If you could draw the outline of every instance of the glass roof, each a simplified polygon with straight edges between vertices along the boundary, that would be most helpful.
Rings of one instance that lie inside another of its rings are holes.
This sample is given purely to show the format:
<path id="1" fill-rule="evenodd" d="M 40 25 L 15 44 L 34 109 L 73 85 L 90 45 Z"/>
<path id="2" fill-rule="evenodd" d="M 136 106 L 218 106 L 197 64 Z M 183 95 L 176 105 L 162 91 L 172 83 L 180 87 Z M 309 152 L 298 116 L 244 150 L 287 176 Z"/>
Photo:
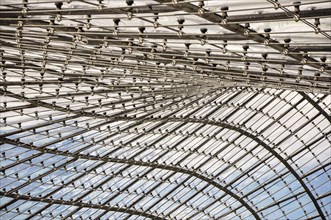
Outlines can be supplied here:
<path id="1" fill-rule="evenodd" d="M 163 0 L 84 0 L 80 1 L 38 0 L 2 0 L 0 8 L 0 84 L 1 142 L 0 219 L 203 219 L 331 219 L 331 79 L 330 58 L 331 6 L 329 1 L 306 0 L 301 2 L 282 0 L 227 1 Z"/>

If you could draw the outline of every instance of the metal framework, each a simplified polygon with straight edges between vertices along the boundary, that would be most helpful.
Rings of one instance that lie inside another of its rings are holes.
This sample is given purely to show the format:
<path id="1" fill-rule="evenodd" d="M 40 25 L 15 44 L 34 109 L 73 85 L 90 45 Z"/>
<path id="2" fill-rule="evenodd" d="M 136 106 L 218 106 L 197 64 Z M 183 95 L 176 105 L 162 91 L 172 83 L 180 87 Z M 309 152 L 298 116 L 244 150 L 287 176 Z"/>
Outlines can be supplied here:
<path id="1" fill-rule="evenodd" d="M 330 2 L 313 0 L 294 2 L 285 0 L 229 1 L 207 0 L 203 1 L 187 0 L 83 0 L 79 1 L 69 0 L 2 0 L 0 7 L 0 53 L 1 57 L 0 104 L 1 121 L 0 219 L 209 219 L 331 219 L 331 213 L 331 91 Z"/>

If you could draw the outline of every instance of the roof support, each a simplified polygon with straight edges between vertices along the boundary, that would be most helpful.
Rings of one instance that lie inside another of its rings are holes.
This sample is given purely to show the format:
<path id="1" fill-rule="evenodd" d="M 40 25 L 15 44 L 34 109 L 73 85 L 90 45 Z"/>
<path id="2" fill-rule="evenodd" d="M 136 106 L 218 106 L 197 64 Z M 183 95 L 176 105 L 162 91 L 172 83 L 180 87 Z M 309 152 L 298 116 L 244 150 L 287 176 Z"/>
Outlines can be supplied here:
<path id="1" fill-rule="evenodd" d="M 206 120 L 202 120 L 187 118 L 189 119 L 185 119 L 186 122 L 196 123 L 200 123 L 214 125 L 222 127 L 236 131 L 250 138 L 256 142 L 267 150 L 283 164 L 298 181 L 301 185 L 314 204 L 316 209 L 320 215 L 322 219 L 325 219 L 324 215 L 319 206 L 315 198 L 311 192 L 302 179 L 289 164 L 286 160 L 285 160 L 267 144 L 262 141 L 257 137 L 254 135 L 242 129 L 226 123 L 222 122 L 218 122 Z M 128 163 L 130 162 L 129 161 L 116 159 L 102 158 L 102 160 L 105 160 L 110 162 L 123 163 Z M 87 155 L 79 155 L 79 157 L 89 159 L 96 160 L 100 160 L 101 158 L 91 156 Z M 55 150 L 53 150 L 44 148 L 43 151 L 49 153 L 55 153 L 60 154 L 62 153 Z M 182 119 L 168 119 L 165 121 L 182 121 Z M 138 162 L 134 161 L 130 161 L 131 164 L 139 163 L 136 165 L 143 165 L 143 163 Z M 162 167 L 163 165 L 156 164 L 155 166 L 160 167 L 166 169 L 166 167 Z M 69 156 L 69 154 L 63 152 L 62 154 L 66 156 Z M 3 141 L 11 141 L 7 139 L 6 139 Z M 154 119 L 149 119 L 152 120 L 156 120 Z M 27 145 L 22 145 L 25 146 L 29 146 Z"/>
<path id="2" fill-rule="evenodd" d="M 178 10 L 181 10 L 190 13 L 194 13 L 198 16 L 207 20 L 215 24 L 217 24 L 226 29 L 233 32 L 245 37 L 256 42 L 261 43 L 263 44 L 265 39 L 262 35 L 258 34 L 254 34 L 257 32 L 250 30 L 249 29 L 250 35 L 249 33 L 247 37 L 244 32 L 247 31 L 244 27 L 238 24 L 225 24 L 221 23 L 223 19 L 222 17 L 205 9 L 204 10 L 205 13 L 201 14 L 202 13 L 197 13 L 200 9 L 199 7 L 190 3 L 178 1 L 178 4 L 168 4 L 170 5 L 174 8 Z M 269 44 L 269 48 L 270 47 L 278 51 L 283 52 L 285 48 L 284 45 L 275 40 L 273 40 L 269 41 L 276 44 Z M 312 58 L 308 57 L 307 59 L 308 61 L 307 65 L 308 65 L 319 70 L 320 66 L 316 60 Z M 293 54 L 289 54 L 289 58 L 290 57 L 300 62 L 301 62 L 303 57 L 301 55 Z M 163 3 L 169 3 L 172 1 L 170 0 L 154 0 L 157 2 L 162 4 Z M 326 65 L 326 69 L 330 69 L 330 67 Z"/>
<path id="3" fill-rule="evenodd" d="M 245 208 L 249 210 L 256 219 L 261 219 L 252 208 L 250 205 L 249 205 L 237 195 L 228 189 L 223 187 L 212 179 L 194 171 L 185 169 L 180 167 L 160 164 L 147 162 L 138 161 L 131 159 L 130 160 L 105 157 L 101 157 L 89 155 L 84 155 L 77 153 L 64 152 L 56 150 L 50 149 L 44 148 L 46 149 L 39 149 L 35 146 L 22 143 L 17 143 L 16 141 L 6 138 L 0 140 L 4 142 L 15 145 L 29 149 L 39 150 L 44 153 L 48 153 L 60 155 L 67 156 L 79 159 L 102 161 L 105 163 L 109 162 L 116 163 L 120 163 L 139 166 L 143 166 L 150 167 L 156 169 L 160 169 L 169 170 L 186 174 L 191 175 L 206 182 L 210 184 L 229 195 L 240 202 Z M 6 196 L 6 193 L 3 194 Z M 13 194 L 8 194 L 11 195 Z"/>
<path id="4" fill-rule="evenodd" d="M 201 120 L 188 118 L 184 120 L 186 121 L 184 122 L 196 123 L 200 123 L 214 125 L 222 127 L 236 131 L 250 138 L 266 149 L 284 165 L 298 181 L 301 185 L 314 204 L 316 209 L 323 220 L 324 219 L 325 219 L 323 212 L 321 210 L 317 201 L 311 192 L 302 179 L 289 164 L 286 160 L 285 160 L 267 144 L 260 140 L 259 138 L 252 134 L 242 129 L 226 123 L 206 120 Z M 111 162 L 122 163 L 120 162 L 128 163 L 130 161 L 122 160 L 114 159 L 110 160 L 108 159 L 110 158 L 102 158 L 102 160 L 108 160 Z M 84 155 L 85 158 L 90 159 L 96 160 L 100 160 L 101 158 L 91 156 L 87 155 Z M 44 148 L 43 151 L 49 153 L 56 153 L 54 152 L 59 153 L 59 152 L 49 149 Z M 182 121 L 182 119 L 178 119 L 177 118 L 173 119 L 168 119 L 165 121 Z M 69 154 L 63 152 L 62 154 L 66 156 L 69 156 Z M 140 163 L 141 162 L 131 161 L 130 162 L 134 164 L 136 163 Z M 159 164 L 155 165 L 160 168 Z M 84 157 L 80 155 L 79 155 L 82 159 Z M 10 141 L 7 139 L 3 140 L 6 141 Z M 138 165 L 142 165 L 143 163 L 141 164 L 136 164 Z M 148 119 L 151 120 L 156 120 L 154 119 Z M 27 146 L 29 145 L 24 145 Z"/>
<path id="5" fill-rule="evenodd" d="M 272 12 L 274 13 L 258 14 L 236 15 L 229 16 L 227 19 L 229 23 L 236 23 L 255 22 L 287 20 L 293 19 L 284 12 Z M 67 10 L 62 8 L 61 13 L 63 16 L 84 15 L 99 15 L 118 14 L 122 15 L 124 12 L 129 10 L 130 8 L 123 8 L 119 9 L 115 8 L 105 8 L 101 10 L 95 9 Z M 148 5 L 146 6 L 138 6 L 132 7 L 134 14 L 138 15 L 148 13 L 166 13 L 179 11 L 175 8 L 168 5 Z M 329 17 L 331 14 L 331 8 L 322 8 L 324 9 L 307 10 L 303 10 L 298 13 L 301 18 Z M 58 11 L 49 8 L 45 8 L 36 10 L 30 9 L 27 15 L 32 16 L 53 15 L 57 15 Z M 0 17 L 7 19 L 5 21 L 9 20 L 9 18 L 17 18 L 17 16 L 21 16 L 22 12 L 16 9 L 7 9 L 3 10 L 0 10 Z"/>
<path id="6" fill-rule="evenodd" d="M 331 125 L 331 116 L 326 113 L 321 107 L 322 106 L 319 106 L 317 102 L 316 102 L 308 95 L 304 92 L 299 91 L 298 93 L 303 97 L 313 106 L 320 112 L 320 114 L 324 116 L 329 122 Z M 326 95 L 325 94 L 322 98 L 322 99 L 328 96 Z"/>
<path id="7" fill-rule="evenodd" d="M 0 195 L 3 196 L 12 198 L 16 200 L 21 200 L 39 202 L 47 203 L 52 204 L 66 205 L 73 206 L 77 206 L 83 208 L 101 209 L 101 210 L 117 212 L 121 212 L 129 214 L 141 216 L 152 219 L 160 220 L 164 219 L 153 214 L 139 211 L 133 209 L 129 209 L 117 207 L 111 207 L 107 205 L 100 205 L 87 203 L 79 202 L 74 202 L 65 200 L 53 199 L 37 197 L 29 196 L 25 195 L 21 195 L 13 193 L 8 194 L 1 191 L 0 190 Z"/>
<path id="8" fill-rule="evenodd" d="M 81 15 L 99 15 L 120 14 L 120 15 L 131 9 L 128 7 L 123 7 L 121 8 L 104 8 L 101 10 L 95 8 L 93 9 L 86 9 L 74 10 L 68 9 L 70 10 L 62 9 L 60 13 L 64 16 Z M 142 5 L 144 6 L 135 6 L 133 12 L 136 13 L 164 13 L 175 12 L 176 10 L 170 7 L 162 5 L 146 5 L 148 6 Z M 59 12 L 58 11 L 53 9 L 47 8 L 43 8 L 45 9 L 37 10 L 32 10 L 34 9 L 29 10 L 28 15 L 32 16 L 55 15 Z M 22 15 L 22 12 L 17 9 L 3 9 L 5 10 L 0 10 L 0 18 L 17 18 L 17 17 Z"/>

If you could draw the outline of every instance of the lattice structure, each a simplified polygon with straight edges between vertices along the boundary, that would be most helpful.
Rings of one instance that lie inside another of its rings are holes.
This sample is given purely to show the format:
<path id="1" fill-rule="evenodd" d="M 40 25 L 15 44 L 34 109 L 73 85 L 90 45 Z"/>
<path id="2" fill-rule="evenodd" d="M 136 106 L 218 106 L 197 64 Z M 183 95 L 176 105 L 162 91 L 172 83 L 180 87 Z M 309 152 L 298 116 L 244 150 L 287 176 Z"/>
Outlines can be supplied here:
<path id="1" fill-rule="evenodd" d="M 160 0 L 97 0 L 68 1 L 52 0 L 2 0 L 0 9 L 1 97 L 1 158 L 0 219 L 11 219 L 225 219 L 331 219 L 331 140 L 331 116 L 330 22 L 331 8 L 330 1 L 307 0 L 302 2 L 293 2 L 285 0 L 228 1 Z"/>

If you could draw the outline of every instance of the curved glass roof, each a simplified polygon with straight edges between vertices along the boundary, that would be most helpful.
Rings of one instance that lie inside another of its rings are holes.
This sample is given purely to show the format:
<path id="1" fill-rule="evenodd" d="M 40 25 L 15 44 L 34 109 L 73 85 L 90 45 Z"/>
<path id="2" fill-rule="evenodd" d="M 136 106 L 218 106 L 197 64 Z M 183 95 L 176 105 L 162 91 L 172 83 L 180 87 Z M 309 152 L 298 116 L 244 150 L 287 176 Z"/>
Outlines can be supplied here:
<path id="1" fill-rule="evenodd" d="M 331 116 L 330 24 L 331 6 L 329 1 L 309 0 L 295 3 L 285 0 L 228 1 L 160 0 L 150 1 L 98 0 L 67 1 L 49 0 L 3 0 L 0 7 L 1 99 L 0 111 L 1 115 L 0 219 L 9 219 L 236 219 L 331 219 Z"/>

